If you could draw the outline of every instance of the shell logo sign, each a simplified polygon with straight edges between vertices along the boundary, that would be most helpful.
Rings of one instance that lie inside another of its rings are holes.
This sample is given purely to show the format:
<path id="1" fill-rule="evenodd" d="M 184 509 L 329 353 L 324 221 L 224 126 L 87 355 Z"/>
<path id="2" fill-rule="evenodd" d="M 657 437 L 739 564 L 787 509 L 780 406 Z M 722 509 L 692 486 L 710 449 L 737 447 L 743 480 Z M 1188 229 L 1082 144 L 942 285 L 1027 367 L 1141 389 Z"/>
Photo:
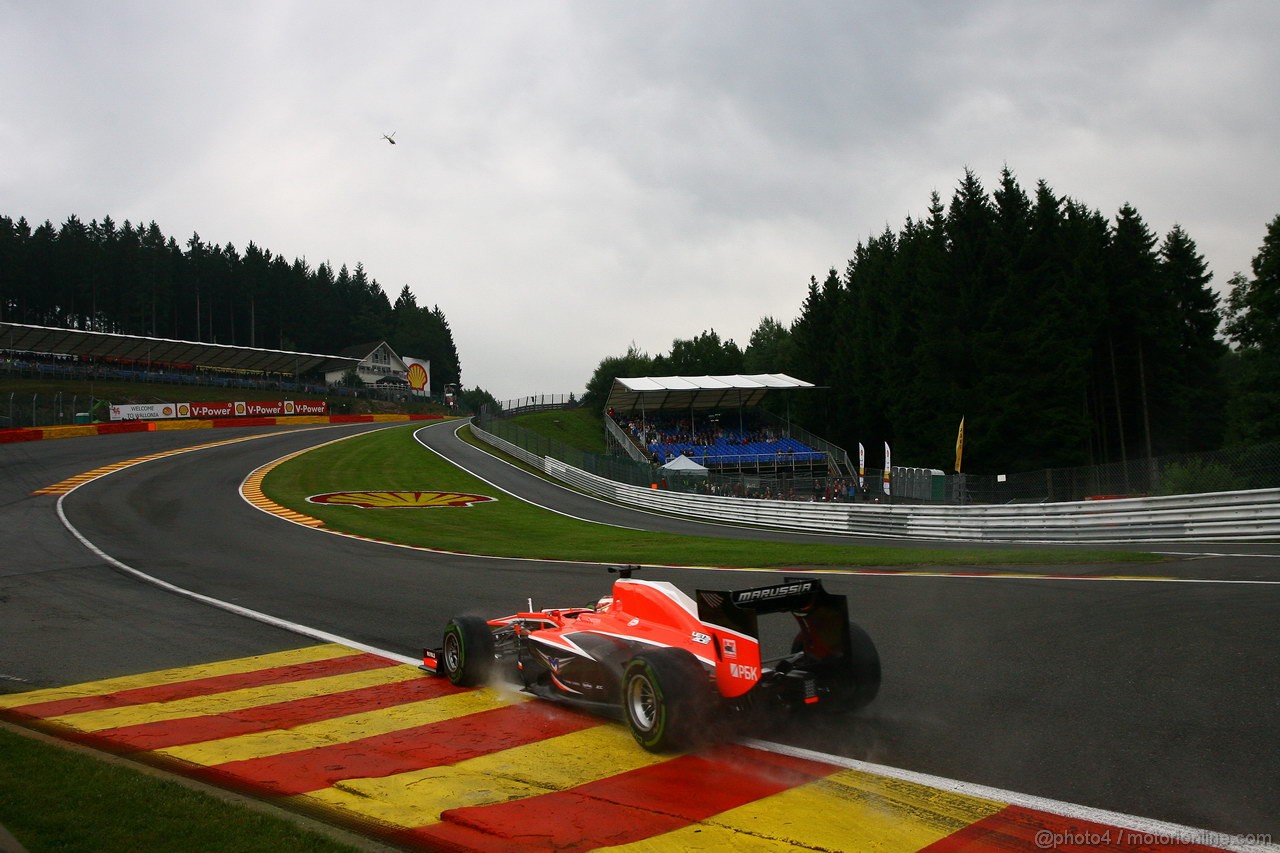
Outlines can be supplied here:
<path id="1" fill-rule="evenodd" d="M 426 390 L 429 383 L 429 377 L 427 371 L 423 365 L 418 362 L 414 362 L 409 367 L 406 374 L 406 378 L 411 389 L 420 392 Z"/>
<path id="2" fill-rule="evenodd" d="M 466 493 L 427 491 L 349 491 L 314 495 L 308 498 L 309 503 L 352 506 L 362 508 L 419 508 L 442 507 L 467 507 L 475 504 L 494 501 L 492 497 Z"/>

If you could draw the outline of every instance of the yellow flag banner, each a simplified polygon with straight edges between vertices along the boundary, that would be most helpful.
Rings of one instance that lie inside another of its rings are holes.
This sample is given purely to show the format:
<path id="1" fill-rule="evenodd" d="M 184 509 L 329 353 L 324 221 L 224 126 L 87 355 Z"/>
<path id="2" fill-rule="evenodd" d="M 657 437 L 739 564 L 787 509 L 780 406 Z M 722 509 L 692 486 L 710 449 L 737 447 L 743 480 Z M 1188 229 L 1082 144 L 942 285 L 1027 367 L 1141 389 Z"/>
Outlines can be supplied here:
<path id="1" fill-rule="evenodd" d="M 961 472 L 964 438 L 964 416 L 962 416 L 957 436 L 955 452 L 955 463 L 954 467 L 956 474 Z"/>

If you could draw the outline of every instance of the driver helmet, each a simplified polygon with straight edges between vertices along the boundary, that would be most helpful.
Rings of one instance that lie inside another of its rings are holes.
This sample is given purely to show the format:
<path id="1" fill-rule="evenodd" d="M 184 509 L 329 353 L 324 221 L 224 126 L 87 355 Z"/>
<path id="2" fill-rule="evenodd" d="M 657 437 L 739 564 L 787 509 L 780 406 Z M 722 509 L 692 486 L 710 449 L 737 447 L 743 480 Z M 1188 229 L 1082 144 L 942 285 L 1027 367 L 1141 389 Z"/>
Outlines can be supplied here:
<path id="1" fill-rule="evenodd" d="M 595 605 L 595 610 L 598 612 L 603 612 L 608 610 L 612 605 L 614 600 L 612 596 L 607 595 L 600 598 Z"/>

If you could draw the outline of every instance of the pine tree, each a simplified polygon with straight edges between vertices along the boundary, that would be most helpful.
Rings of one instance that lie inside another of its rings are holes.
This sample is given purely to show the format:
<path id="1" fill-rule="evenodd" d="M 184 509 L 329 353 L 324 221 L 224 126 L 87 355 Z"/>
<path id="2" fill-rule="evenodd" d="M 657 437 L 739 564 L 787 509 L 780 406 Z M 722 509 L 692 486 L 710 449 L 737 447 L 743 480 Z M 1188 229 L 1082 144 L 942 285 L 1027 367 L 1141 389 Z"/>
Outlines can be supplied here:
<path id="1" fill-rule="evenodd" d="M 1121 461 L 1152 455 L 1150 403 L 1148 374 L 1158 362 L 1152 359 L 1154 343 L 1168 330 L 1164 321 L 1164 312 L 1154 305 L 1153 295 L 1158 291 L 1158 263 L 1154 248 L 1157 240 L 1133 206 L 1125 204 L 1120 209 L 1107 251 L 1104 279 L 1104 315 L 1095 352 L 1097 359 L 1095 368 L 1106 377 L 1114 422 L 1110 424 Z"/>
<path id="2" fill-rule="evenodd" d="M 1235 394 L 1228 411 L 1227 440 L 1234 445 L 1280 441 L 1280 214 L 1270 222 L 1262 245 L 1252 261 L 1252 279 L 1238 273 L 1232 279 L 1228 302 L 1226 332 L 1238 347 L 1235 358 Z"/>
<path id="3" fill-rule="evenodd" d="M 440 377 L 441 384 L 456 384 L 462 388 L 462 373 L 461 362 L 449 323 L 439 306 L 435 304 L 431 311 L 430 316 L 438 331 L 438 347 L 431 353 L 433 374 Z"/>
<path id="4" fill-rule="evenodd" d="M 1089 215 L 1069 201 L 1062 199 L 1043 181 L 1038 182 L 1030 214 L 1029 229 L 1017 283 L 1025 299 L 1018 335 L 1024 353 L 1017 363 L 1024 373 L 1018 387 L 1020 398 L 1015 410 L 1025 420 L 1033 417 L 1036 429 L 1019 428 L 1015 454 L 1005 460 L 1007 468 L 1025 470 L 1043 466 L 1076 466 L 1088 458 L 1090 429 L 1087 405 L 1089 355 L 1088 342 L 1098 315 L 1097 275 L 1089 272 L 1090 244 L 1104 245 L 1106 226 L 1097 216 L 1097 235 L 1090 241 Z"/>
<path id="5" fill-rule="evenodd" d="M 835 320 L 840 310 L 842 283 L 836 270 L 832 268 L 821 286 L 815 277 L 810 278 L 807 295 L 798 318 L 792 325 L 790 331 L 794 361 L 791 375 L 814 384 L 823 390 L 797 398 L 796 411 L 799 417 L 819 433 L 833 435 L 829 397 L 824 390 L 829 387 L 832 365 L 829 354 L 835 338 Z"/>
<path id="6" fill-rule="evenodd" d="M 1166 405 L 1161 407 L 1163 450 L 1175 452 L 1203 451 L 1221 446 L 1224 428 L 1221 412 L 1220 369 L 1227 346 L 1216 336 L 1220 322 L 1219 299 L 1210 286 L 1212 276 L 1195 243 L 1180 226 L 1175 225 L 1165 238 L 1160 250 L 1160 277 L 1176 311 L 1171 353 L 1172 361 L 1166 374 L 1170 381 Z"/>

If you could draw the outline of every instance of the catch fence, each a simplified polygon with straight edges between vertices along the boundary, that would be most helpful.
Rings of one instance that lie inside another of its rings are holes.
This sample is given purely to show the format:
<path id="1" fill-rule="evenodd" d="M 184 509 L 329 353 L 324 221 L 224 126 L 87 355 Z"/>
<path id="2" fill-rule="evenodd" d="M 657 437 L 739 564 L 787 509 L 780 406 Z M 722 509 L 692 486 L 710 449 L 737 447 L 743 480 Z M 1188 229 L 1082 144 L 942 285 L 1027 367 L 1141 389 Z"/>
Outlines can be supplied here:
<path id="1" fill-rule="evenodd" d="M 93 395 L 56 393 L 46 394 L 33 394 L 10 392 L 0 396 L 0 429 L 65 425 L 77 423 L 88 423 L 104 402 Z"/>
<path id="2" fill-rule="evenodd" d="M 525 412 L 578 407 L 573 395 L 540 395 L 505 402 L 499 410 L 485 406 L 475 420 L 481 428 L 538 458 L 551 457 L 593 475 L 622 483 L 697 494 L 819 502 L 994 504 L 1052 503 L 1123 497 L 1150 497 L 1273 488 L 1280 487 L 1280 443 L 1199 453 L 1136 459 L 1121 463 L 1050 469 L 1004 475 L 948 474 L 936 469 L 896 466 L 890 469 L 890 494 L 885 494 L 883 469 L 866 468 L 860 476 L 845 456 L 836 470 L 822 477 L 778 467 L 764 470 L 686 474 L 666 471 L 626 450 L 627 437 L 619 430 L 609 430 L 608 443 L 613 451 L 610 455 L 590 454 L 513 423 L 511 416 Z M 843 454 L 839 447 L 822 442 L 823 451 Z M 821 441 L 816 436 L 804 435 L 807 442 Z"/>

